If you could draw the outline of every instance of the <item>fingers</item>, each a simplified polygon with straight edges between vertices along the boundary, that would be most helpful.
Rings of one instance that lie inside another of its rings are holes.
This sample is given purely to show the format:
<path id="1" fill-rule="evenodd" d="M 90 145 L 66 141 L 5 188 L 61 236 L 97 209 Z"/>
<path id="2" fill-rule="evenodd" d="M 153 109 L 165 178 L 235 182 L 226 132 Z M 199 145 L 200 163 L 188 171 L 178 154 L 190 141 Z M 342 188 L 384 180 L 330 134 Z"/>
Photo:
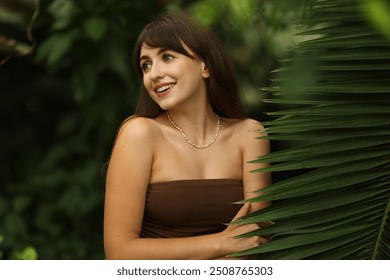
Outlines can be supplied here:
<path id="1" fill-rule="evenodd" d="M 232 221 L 227 227 L 221 234 L 224 238 L 222 243 L 223 251 L 228 253 L 225 256 L 234 252 L 237 252 L 256 247 L 269 242 L 272 238 L 265 236 L 252 236 L 242 237 L 238 238 L 239 236 L 256 230 L 263 227 L 256 223 L 244 224 L 233 223 L 235 221 L 243 217 L 250 213 L 251 204 L 247 201 L 240 209 L 236 214 Z M 266 222 L 262 225 L 266 226 L 272 224 L 272 222 Z"/>
<path id="2" fill-rule="evenodd" d="M 232 220 L 233 221 L 245 216 L 246 215 L 250 212 L 250 202 L 246 202 L 240 209 Z"/>
<path id="3" fill-rule="evenodd" d="M 259 223 L 258 223 L 261 227 L 265 227 L 270 226 L 276 224 L 272 221 L 264 221 Z"/>
<path id="4" fill-rule="evenodd" d="M 252 236 L 254 237 L 250 237 L 239 239 L 234 239 L 238 242 L 239 242 L 240 247 L 232 248 L 231 252 L 227 255 L 224 257 L 235 259 L 235 258 L 230 256 L 231 253 L 233 253 L 257 247 L 265 244 L 269 242 L 269 240 L 261 236 Z M 241 258 L 243 259 L 247 259 L 251 257 L 251 256 L 245 256 Z M 253 258 L 255 256 L 253 255 L 252 255 Z"/>
<path id="5" fill-rule="evenodd" d="M 262 245 L 270 242 L 271 241 L 267 238 L 263 236 L 257 236 L 257 245 Z"/>
<path id="6" fill-rule="evenodd" d="M 262 228 L 270 226 L 276 224 L 272 221 L 266 221 L 258 223 L 259 227 Z M 272 235 L 270 234 L 266 234 L 262 236 L 268 240 L 268 242 L 272 241 Z"/>

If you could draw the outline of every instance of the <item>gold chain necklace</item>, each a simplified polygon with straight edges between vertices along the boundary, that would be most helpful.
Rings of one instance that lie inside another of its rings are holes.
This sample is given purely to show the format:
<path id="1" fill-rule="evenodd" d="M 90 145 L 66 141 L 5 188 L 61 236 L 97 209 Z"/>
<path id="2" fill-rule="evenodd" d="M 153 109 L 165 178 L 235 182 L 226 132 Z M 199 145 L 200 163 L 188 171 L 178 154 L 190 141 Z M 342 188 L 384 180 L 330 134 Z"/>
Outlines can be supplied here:
<path id="1" fill-rule="evenodd" d="M 211 146 L 216 140 L 218 136 L 220 127 L 220 117 L 216 114 L 215 114 L 217 118 L 217 127 L 215 135 L 213 139 L 208 144 L 204 145 L 199 145 L 195 144 L 191 141 L 189 139 L 182 129 L 173 121 L 168 111 L 166 111 L 167 115 L 168 118 L 171 123 L 183 136 L 186 141 L 191 145 L 196 148 L 200 149 L 204 149 Z"/>

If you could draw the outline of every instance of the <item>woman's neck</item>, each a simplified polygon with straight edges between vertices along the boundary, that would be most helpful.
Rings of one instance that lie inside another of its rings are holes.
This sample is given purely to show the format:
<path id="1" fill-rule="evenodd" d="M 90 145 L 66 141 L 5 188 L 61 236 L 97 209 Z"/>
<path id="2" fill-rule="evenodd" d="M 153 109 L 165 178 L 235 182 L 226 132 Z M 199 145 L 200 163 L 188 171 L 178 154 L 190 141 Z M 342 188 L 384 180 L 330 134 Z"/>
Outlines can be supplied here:
<path id="1" fill-rule="evenodd" d="M 168 110 L 169 118 L 167 114 L 167 119 L 174 128 L 175 125 L 182 130 L 189 139 L 194 143 L 198 145 L 203 145 L 208 143 L 216 134 L 218 118 L 210 106 L 206 106 L 202 108 L 198 107 L 190 110 L 178 110 L 176 109 Z"/>

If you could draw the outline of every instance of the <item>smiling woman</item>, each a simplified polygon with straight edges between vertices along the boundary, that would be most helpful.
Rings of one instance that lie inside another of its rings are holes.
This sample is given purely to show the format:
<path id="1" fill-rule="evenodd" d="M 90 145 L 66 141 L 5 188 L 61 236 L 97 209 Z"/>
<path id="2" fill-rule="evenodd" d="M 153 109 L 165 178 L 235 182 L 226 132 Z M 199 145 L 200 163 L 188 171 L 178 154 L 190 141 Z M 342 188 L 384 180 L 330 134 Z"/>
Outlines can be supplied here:
<path id="1" fill-rule="evenodd" d="M 160 48 L 152 48 L 144 43 L 141 47 L 140 53 L 141 57 L 140 61 L 143 77 L 143 84 L 148 94 L 159 107 L 162 110 L 167 110 L 171 107 L 184 102 L 191 103 L 194 98 L 199 98 L 206 99 L 206 84 L 202 81 L 210 76 L 204 62 L 198 59 L 187 56 L 177 52 Z M 192 56 L 194 55 L 192 51 L 188 49 L 188 53 Z M 180 91 L 180 95 L 170 93 Z"/>
<path id="2" fill-rule="evenodd" d="M 221 259 L 232 253 L 254 247 L 268 242 L 267 238 L 258 236 L 236 239 L 232 237 L 258 229 L 259 225 L 255 224 L 226 226 L 230 221 L 268 206 L 268 202 L 247 204 L 241 207 L 233 202 L 253 197 L 255 191 L 263 188 L 269 184 L 269 173 L 249 173 L 252 169 L 264 167 L 268 164 L 248 164 L 253 155 L 266 155 L 269 151 L 269 143 L 265 140 L 255 140 L 256 136 L 264 135 L 262 125 L 256 121 L 246 118 L 241 105 L 233 71 L 221 44 L 213 33 L 183 13 L 164 13 L 142 30 L 134 50 L 134 63 L 143 79 L 138 107 L 135 115 L 126 120 L 120 128 L 112 153 L 107 176 L 105 203 L 104 237 L 106 258 L 111 259 Z"/>
<path id="3" fill-rule="evenodd" d="M 169 51 L 199 62 L 203 62 L 206 66 L 210 77 L 206 80 L 208 97 L 214 111 L 221 116 L 232 118 L 244 119 L 246 116 L 240 102 L 235 76 L 229 59 L 225 54 L 222 44 L 213 32 L 190 18 L 185 13 L 165 13 L 145 27 L 143 31 L 140 35 L 133 51 L 133 63 L 138 72 L 142 75 L 144 70 L 143 67 L 150 67 L 150 64 L 143 65 L 141 62 L 142 57 L 141 52 L 142 48 L 159 49 L 160 52 Z M 154 117 L 160 114 L 163 110 L 155 103 L 151 102 L 149 93 L 143 85 L 141 84 L 139 104 L 136 113 L 142 116 Z M 174 57 L 165 56 L 166 61 Z"/>

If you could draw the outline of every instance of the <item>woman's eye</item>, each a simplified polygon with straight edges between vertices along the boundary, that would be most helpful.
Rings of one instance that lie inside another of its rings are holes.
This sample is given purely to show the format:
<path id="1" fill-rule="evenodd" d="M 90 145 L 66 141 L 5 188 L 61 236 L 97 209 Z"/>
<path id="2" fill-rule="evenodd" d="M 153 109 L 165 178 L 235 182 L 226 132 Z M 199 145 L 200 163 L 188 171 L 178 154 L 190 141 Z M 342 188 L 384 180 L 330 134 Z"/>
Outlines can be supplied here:
<path id="1" fill-rule="evenodd" d="M 149 62 L 144 62 L 146 63 L 142 63 L 141 66 L 142 70 L 145 72 L 147 72 L 151 67 L 151 63 Z"/>
<path id="2" fill-rule="evenodd" d="M 164 54 L 163 56 L 163 60 L 165 61 L 169 61 L 173 59 L 174 57 L 172 55 L 168 54 Z"/>

